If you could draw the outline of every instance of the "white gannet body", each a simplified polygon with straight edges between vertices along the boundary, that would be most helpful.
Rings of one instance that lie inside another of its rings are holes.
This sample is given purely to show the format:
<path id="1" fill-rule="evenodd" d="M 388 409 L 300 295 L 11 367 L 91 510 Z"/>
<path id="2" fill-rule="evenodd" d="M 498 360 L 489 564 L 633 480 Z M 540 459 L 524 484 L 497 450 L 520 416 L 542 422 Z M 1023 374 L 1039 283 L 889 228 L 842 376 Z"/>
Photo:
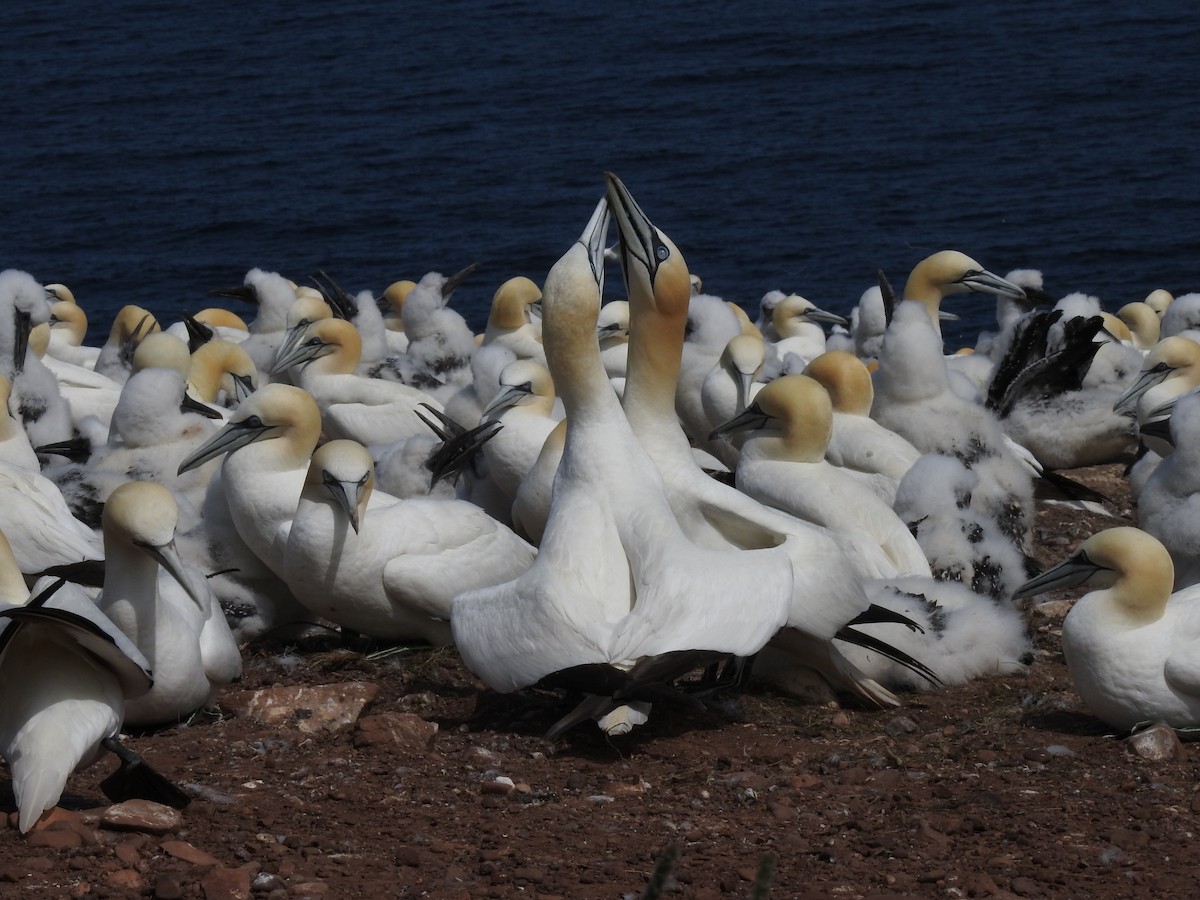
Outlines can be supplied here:
<path id="1" fill-rule="evenodd" d="M 905 438 L 870 418 L 874 395 L 874 388 L 869 370 L 860 359 L 847 351 L 827 351 L 810 362 L 803 373 L 819 382 L 830 396 L 833 410 L 832 432 L 825 455 L 827 460 L 865 483 L 890 505 L 894 502 L 897 488 L 902 478 L 922 454 Z"/>
<path id="2" fill-rule="evenodd" d="M 916 539 L 887 503 L 867 487 L 824 459 L 832 427 L 832 402 L 822 385 L 805 375 L 787 375 L 764 386 L 744 412 L 721 426 L 719 430 L 748 430 L 736 471 L 736 487 L 760 502 L 840 534 L 856 534 L 862 537 L 862 546 L 883 555 L 877 564 L 883 570 L 892 565 L 895 574 L 930 576 L 929 565 Z"/>
<path id="3" fill-rule="evenodd" d="M 807 299 L 795 294 L 789 294 L 779 301 L 772 310 L 772 325 L 778 337 L 773 343 L 774 351 L 780 361 L 782 371 L 787 372 L 799 371 L 813 359 L 825 351 L 826 337 L 822 323 L 845 326 L 849 324 L 843 317 L 824 311 Z M 789 357 L 795 357 L 796 361 L 789 361 Z"/>
<path id="4" fill-rule="evenodd" d="M 844 550 L 856 543 L 848 538 L 844 545 L 829 532 L 768 507 L 704 474 L 694 461 L 688 441 L 672 412 L 687 315 L 689 288 L 686 266 L 676 246 L 648 219 L 618 178 L 606 173 L 608 196 L 621 233 L 621 256 L 631 307 L 629 371 L 622 405 L 633 432 L 662 475 L 672 510 L 690 540 L 715 550 L 778 547 L 788 558 L 794 582 L 786 626 L 772 641 L 788 647 L 798 665 L 815 670 L 836 687 L 883 706 L 899 703 L 889 692 L 854 669 L 831 642 L 837 634 L 846 634 L 848 624 L 870 606 L 860 579 L 895 573 L 878 571 L 854 550 Z"/>
<path id="5" fill-rule="evenodd" d="M 145 693 L 152 683 L 149 664 L 143 655 L 103 614 L 80 589 L 47 578 L 37 582 L 32 600 L 21 582 L 23 597 L 0 587 L 0 754 L 8 764 L 19 814 L 18 826 L 22 834 L 29 831 L 44 811 L 57 804 L 70 774 L 93 764 L 120 732 L 126 701 Z M 0 569 L 12 569 L 12 559 L 0 534 L 0 560 Z"/>
<path id="6" fill-rule="evenodd" d="M 10 379 L 10 408 L 28 435 L 33 447 L 67 440 L 73 435 L 70 408 L 59 389 L 57 380 L 30 345 L 30 333 L 33 328 L 48 321 L 49 315 L 45 290 L 26 272 L 10 269 L 0 272 L 0 372 Z"/>
<path id="7" fill-rule="evenodd" d="M 1136 529 L 1122 526 L 1093 535 L 1063 562 L 1021 587 L 1017 595 L 1022 597 L 1082 584 L 1092 589 L 1073 606 L 1062 625 L 1062 647 L 1071 679 L 1086 708 L 1109 725 L 1127 732 L 1142 723 L 1161 722 L 1175 728 L 1193 728 L 1200 724 L 1200 594 L 1193 587 L 1172 594 L 1172 567 L 1169 554 L 1155 538 Z"/>
<path id="8" fill-rule="evenodd" d="M 592 690 L 603 701 L 579 717 L 593 714 L 608 733 L 622 733 L 645 719 L 645 708 L 621 702 L 611 685 L 624 672 L 633 691 L 644 666 L 666 665 L 654 681 L 668 680 L 718 654 L 746 655 L 761 647 L 782 622 L 791 588 L 787 560 L 774 550 L 712 554 L 684 538 L 663 492 L 661 479 L 628 427 L 602 365 L 595 332 L 603 275 L 603 247 L 609 212 L 603 199 L 583 236 L 550 271 L 544 286 L 543 324 L 548 363 L 567 412 L 567 440 L 555 484 L 549 519 L 535 563 L 515 581 L 462 595 L 453 603 L 452 620 L 455 639 L 467 665 L 496 690 L 509 691 L 567 674 L 588 685 L 587 672 L 597 665 L 607 673 Z M 733 585 L 752 571 L 757 582 L 753 615 Z M 683 664 L 667 661 L 682 650 Z"/>
<path id="9" fill-rule="evenodd" d="M 226 621 L 199 570 L 185 568 L 174 547 L 177 506 L 169 490 L 151 482 L 129 482 L 111 493 L 103 516 L 106 566 L 103 590 L 97 600 L 98 607 L 143 653 L 154 671 L 154 685 L 148 692 L 126 704 L 126 723 L 137 725 L 154 725 L 177 721 L 213 701 L 219 688 L 241 675 L 241 658 Z"/>
<path id="10" fill-rule="evenodd" d="M 556 396 L 552 377 L 545 366 L 533 360 L 516 360 L 505 367 L 500 376 L 500 388 L 484 410 L 483 418 L 501 423 L 502 429 L 482 447 L 481 452 L 486 462 L 488 475 L 509 499 L 510 504 L 515 498 L 522 482 L 536 462 L 547 437 L 561 419 L 554 414 Z"/>
<path id="11" fill-rule="evenodd" d="M 475 505 L 461 500 L 410 499 L 365 510 L 373 489 L 373 461 L 363 446 L 350 441 L 331 441 L 315 452 L 289 533 L 284 560 L 288 583 L 297 598 L 316 614 L 368 636 L 393 640 L 420 639 L 436 644 L 449 643 L 451 600 L 462 592 L 511 580 L 527 569 L 535 555 L 534 549 Z"/>
<path id="12" fill-rule="evenodd" d="M 282 370 L 297 365 L 293 375 L 296 383 L 312 395 L 321 411 L 322 422 L 327 436 L 358 441 L 367 446 L 388 445 L 428 431 L 416 411 L 422 402 L 441 410 L 441 404 L 422 391 L 400 383 L 355 375 L 361 351 L 361 339 L 355 327 L 345 320 L 332 318 L 311 323 L 292 351 L 276 361 L 276 366 Z"/>
<path id="13" fill-rule="evenodd" d="M 1141 528 L 1158 539 L 1170 553 L 1175 571 L 1175 586 L 1177 590 L 1200 582 L 1200 394 L 1190 393 L 1179 398 L 1169 419 L 1169 427 L 1175 451 L 1160 462 L 1149 476 L 1137 499 L 1138 521 Z"/>

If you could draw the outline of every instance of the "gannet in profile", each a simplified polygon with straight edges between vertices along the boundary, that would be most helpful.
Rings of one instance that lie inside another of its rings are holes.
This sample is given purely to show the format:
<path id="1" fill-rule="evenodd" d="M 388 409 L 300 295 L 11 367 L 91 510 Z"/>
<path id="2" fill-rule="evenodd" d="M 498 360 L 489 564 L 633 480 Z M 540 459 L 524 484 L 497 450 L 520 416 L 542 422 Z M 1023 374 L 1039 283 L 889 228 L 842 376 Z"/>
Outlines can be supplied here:
<path id="1" fill-rule="evenodd" d="M 531 317 L 530 308 L 541 300 L 541 291 L 532 280 L 524 276 L 516 276 L 503 283 L 494 294 L 481 344 L 484 347 L 498 342 L 512 350 L 518 359 L 532 359 L 545 365 L 545 352 L 542 344 L 540 321 Z"/>
<path id="2" fill-rule="evenodd" d="M 894 695 L 850 666 L 832 642 L 836 636 L 855 637 L 848 625 L 870 606 L 860 579 L 895 573 L 878 571 L 857 553 L 856 542 L 846 537 L 844 546 L 832 533 L 770 508 L 707 476 L 695 463 L 687 439 L 674 415 L 675 383 L 679 370 L 690 292 L 686 265 L 676 245 L 652 224 L 617 177 L 606 172 L 607 195 L 620 231 L 621 260 L 631 305 L 630 361 L 622 407 L 636 437 L 662 475 L 672 510 L 689 539 L 703 547 L 720 550 L 776 547 L 788 557 L 793 581 L 786 626 L 772 641 L 790 651 L 794 664 L 818 671 L 831 685 L 879 705 L 897 705 Z"/>
<path id="3" fill-rule="evenodd" d="M 542 545 L 532 566 L 513 582 L 465 593 L 453 602 L 452 621 L 455 640 L 467 665 L 497 691 L 511 691 L 537 683 L 574 688 L 596 696 L 550 730 L 553 734 L 590 715 L 610 734 L 622 734 L 646 718 L 643 689 L 666 682 L 723 654 L 749 655 L 757 651 L 783 622 L 792 587 L 787 559 L 775 549 L 715 552 L 697 547 L 684 537 L 665 497 L 659 474 L 629 429 L 603 367 L 595 334 L 602 290 L 604 239 L 610 214 L 602 198 L 580 240 L 552 268 L 544 283 L 543 330 L 549 367 L 567 412 L 567 436 Z M 756 588 L 751 608 L 736 586 L 744 579 L 753 579 Z"/>
<path id="4" fill-rule="evenodd" d="M 824 387 L 831 400 L 833 412 L 832 432 L 825 455 L 829 462 L 855 475 L 890 505 L 894 502 L 899 482 L 922 453 L 906 439 L 869 417 L 874 398 L 874 388 L 868 367 L 853 354 L 846 351 L 828 351 L 813 359 L 805 368 L 803 374 L 813 378 Z"/>
<path id="5" fill-rule="evenodd" d="M 512 580 L 527 568 L 535 556 L 534 549 L 474 504 L 459 500 L 409 499 L 366 510 L 374 488 L 374 465 L 369 453 L 359 443 L 337 440 L 325 444 L 314 453 L 290 530 L 284 560 L 288 583 L 297 598 L 313 612 L 347 628 L 372 637 L 393 640 L 420 639 L 436 644 L 450 643 L 450 601 L 464 591 Z"/>
<path id="6" fill-rule="evenodd" d="M 104 586 L 96 602 L 102 612 L 140 649 L 154 671 L 153 688 L 126 704 L 126 723 L 136 725 L 154 725 L 177 721 L 214 701 L 218 689 L 241 675 L 241 658 L 227 623 L 199 570 L 185 568 L 175 548 L 176 502 L 168 489 L 156 483 L 133 481 L 118 487 L 109 497 L 103 513 L 105 560 Z"/>
<path id="7" fill-rule="evenodd" d="M 150 665 L 142 654 L 96 607 L 79 588 L 46 578 L 38 581 L 32 599 L 21 581 L 10 578 L 15 565 L 0 533 L 0 754 L 8 765 L 19 814 L 18 827 L 22 833 L 28 832 L 44 812 L 58 803 L 70 773 L 89 767 L 109 750 L 131 761 L 137 758 L 117 743 L 126 702 L 146 693 L 152 682 Z M 106 793 L 113 797 L 118 780 L 115 775 L 104 783 Z M 174 799 L 160 795 L 147 798 L 182 805 L 178 791 Z"/>
<path id="8" fill-rule="evenodd" d="M 784 372 L 798 371 L 811 360 L 825 351 L 826 337 L 822 324 L 848 326 L 849 322 L 844 317 L 822 310 L 809 300 L 796 294 L 789 294 L 782 299 L 772 308 L 771 321 L 777 337 L 772 346 Z M 795 356 L 799 362 L 788 362 L 789 356 Z"/>
<path id="9" fill-rule="evenodd" d="M 1117 316 L 1126 326 L 1130 332 L 1132 345 L 1137 349 L 1146 352 L 1152 349 L 1160 338 L 1161 322 L 1153 307 L 1143 301 L 1126 304 L 1118 311 Z"/>
<path id="10" fill-rule="evenodd" d="M 200 402 L 214 407 L 235 407 L 255 391 L 258 373 L 253 361 L 240 345 L 216 337 L 200 346 L 191 354 L 186 374 L 188 395 Z"/>
<path id="11" fill-rule="evenodd" d="M 509 499 L 510 505 L 515 498 L 522 481 L 533 467 L 550 432 L 554 430 L 561 418 L 555 414 L 555 393 L 553 380 L 545 366 L 533 360 L 516 360 L 505 367 L 500 376 L 500 389 L 484 409 L 481 419 L 499 422 L 502 426 L 499 432 L 483 446 L 481 452 L 487 464 L 487 475 Z"/>
<path id="12" fill-rule="evenodd" d="M 1163 722 L 1174 728 L 1193 728 L 1200 724 L 1200 596 L 1193 587 L 1172 594 L 1173 568 L 1170 556 L 1157 539 L 1133 527 L 1120 527 L 1094 534 L 1063 562 L 1022 586 L 1016 596 L 1026 597 L 1083 584 L 1092 589 L 1072 607 L 1062 626 L 1063 652 L 1074 687 L 1089 710 L 1112 727 L 1126 731 L 1145 723 Z"/>
<path id="13" fill-rule="evenodd" d="M 883 555 L 877 564 L 883 571 L 891 564 L 896 575 L 930 575 L 929 565 L 916 539 L 887 503 L 866 486 L 825 459 L 833 423 L 832 401 L 820 383 L 804 375 L 786 375 L 764 386 L 744 411 L 717 428 L 717 432 L 747 431 L 735 472 L 737 488 L 760 502 L 840 534 L 849 533 L 862 535 L 862 546 Z"/>
<path id="14" fill-rule="evenodd" d="M 269 372 L 276 351 L 287 330 L 287 315 L 297 297 L 297 290 L 294 284 L 277 273 L 254 268 L 245 273 L 242 286 L 219 289 L 209 292 L 216 296 L 228 297 L 255 304 L 257 308 L 257 314 L 249 324 L 249 336 L 241 343 L 259 371 Z"/>
<path id="15" fill-rule="evenodd" d="M 345 320 L 332 318 L 314 322 L 308 326 L 303 338 L 289 353 L 276 361 L 277 368 L 284 370 L 294 367 L 293 377 L 296 383 L 312 395 L 320 408 L 324 430 L 329 437 L 355 440 L 368 446 L 392 444 L 426 431 L 426 426 L 416 412 L 422 402 L 441 410 L 442 406 L 425 392 L 396 382 L 354 375 L 360 358 L 361 339 L 356 328 Z"/>
<path id="16" fill-rule="evenodd" d="M 947 296 L 971 292 L 1020 299 L 1025 297 L 1024 289 L 1002 277 L 983 268 L 981 264 L 965 254 L 954 250 L 943 250 L 926 257 L 911 271 L 903 293 L 903 300 L 917 302 L 924 308 L 940 337 L 940 304 Z"/>
<path id="17" fill-rule="evenodd" d="M 83 344 L 89 327 L 86 312 L 73 300 L 60 299 L 50 305 L 50 337 L 47 349 L 47 354 L 63 361 L 93 369 L 101 349 Z M 61 288 L 61 285 L 46 285 L 48 295 L 52 288 Z"/>

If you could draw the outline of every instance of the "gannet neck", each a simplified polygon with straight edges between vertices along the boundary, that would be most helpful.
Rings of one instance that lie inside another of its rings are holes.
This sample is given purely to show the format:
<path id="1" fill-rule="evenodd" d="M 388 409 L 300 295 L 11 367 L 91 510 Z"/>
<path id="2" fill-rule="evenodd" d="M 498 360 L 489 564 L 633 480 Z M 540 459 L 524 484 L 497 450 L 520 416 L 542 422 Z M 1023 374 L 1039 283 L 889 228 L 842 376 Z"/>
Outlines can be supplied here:
<path id="1" fill-rule="evenodd" d="M 741 326 L 741 333 L 745 335 L 756 336 L 761 340 L 763 339 L 762 333 L 750 318 L 746 311 L 738 304 L 732 301 L 727 301 L 727 304 L 734 313 L 738 320 Z"/>
<path id="2" fill-rule="evenodd" d="M 1103 330 L 1110 336 L 1118 341 L 1126 343 L 1132 343 L 1133 339 L 1133 335 L 1128 326 L 1120 317 L 1106 311 L 1101 311 L 1100 315 L 1103 321 Z"/>
<path id="3" fill-rule="evenodd" d="M 85 311 L 72 300 L 61 299 L 50 307 L 50 327 L 55 334 L 61 335 L 60 339 L 70 346 L 80 346 L 83 342 L 87 332 L 88 322 Z M 51 285 L 46 287 L 49 292 L 54 285 Z"/>
<path id="4" fill-rule="evenodd" d="M 248 333 L 249 329 L 246 323 L 241 317 L 229 310 L 219 307 L 208 307 L 197 313 L 193 318 L 200 323 L 213 328 L 225 328 Z"/>
<path id="5" fill-rule="evenodd" d="M 386 329 L 392 331 L 404 333 L 404 325 L 402 315 L 403 305 L 409 294 L 418 285 L 410 280 L 399 280 L 389 285 L 383 292 L 381 300 L 385 308 L 384 321 Z"/>
<path id="6" fill-rule="evenodd" d="M 596 327 L 600 306 L 600 294 L 594 273 L 588 262 L 589 254 L 586 244 L 578 242 L 556 264 L 547 275 L 543 298 L 543 327 L 548 367 L 569 416 L 579 422 L 596 398 L 612 393 L 600 357 L 599 345 L 596 339 Z"/>
<path id="7" fill-rule="evenodd" d="M 136 372 L 149 368 L 169 368 L 179 372 L 186 380 L 191 366 L 191 354 L 185 341 L 172 334 L 162 331 L 147 335 L 140 342 L 132 357 L 132 370 Z"/>
<path id="8" fill-rule="evenodd" d="M 1160 339 L 1160 319 L 1154 309 L 1148 304 L 1144 302 L 1135 302 L 1127 304 L 1118 311 L 1117 315 L 1128 328 L 1131 334 L 1134 347 L 1140 350 L 1150 351 Z"/>
<path id="9" fill-rule="evenodd" d="M 819 382 L 825 389 L 831 399 L 833 411 L 850 415 L 869 416 L 874 396 L 874 389 L 870 372 L 865 364 L 852 353 L 837 350 L 824 353 L 812 360 L 802 373 Z"/>
<path id="10" fill-rule="evenodd" d="M 51 335 L 51 325 L 47 322 L 43 322 L 33 327 L 30 331 L 28 339 L 28 349 L 39 359 L 44 358 L 49 347 Z"/>
<path id="11" fill-rule="evenodd" d="M 682 254 L 670 239 L 653 225 L 615 175 L 605 173 L 609 203 L 621 235 L 621 256 L 631 314 L 626 386 L 622 403 L 636 433 L 648 428 L 656 431 L 675 421 L 675 392 L 679 377 L 691 290 L 688 270 Z"/>
<path id="12" fill-rule="evenodd" d="M 76 299 L 70 288 L 63 284 L 59 283 L 52 283 L 44 286 L 48 301 L 52 303 L 56 301 L 60 301 L 69 303 L 73 305 L 77 305 Z"/>
<path id="13" fill-rule="evenodd" d="M 1174 297 L 1170 292 L 1163 289 L 1155 289 L 1149 293 L 1143 301 L 1153 309 L 1160 320 L 1167 309 L 1173 301 Z"/>

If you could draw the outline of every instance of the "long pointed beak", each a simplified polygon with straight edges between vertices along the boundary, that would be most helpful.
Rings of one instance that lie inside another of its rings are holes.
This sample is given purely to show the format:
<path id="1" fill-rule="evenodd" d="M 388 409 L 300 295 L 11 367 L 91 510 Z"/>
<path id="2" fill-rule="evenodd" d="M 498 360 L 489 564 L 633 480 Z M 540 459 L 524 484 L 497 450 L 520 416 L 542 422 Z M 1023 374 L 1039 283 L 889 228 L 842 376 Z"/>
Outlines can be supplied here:
<path id="1" fill-rule="evenodd" d="M 208 292 L 210 296 L 217 296 L 234 299 L 257 305 L 258 299 L 255 289 L 250 285 L 242 285 L 234 287 L 213 289 Z"/>
<path id="2" fill-rule="evenodd" d="M 1118 411 L 1133 407 L 1142 395 L 1151 388 L 1165 381 L 1172 371 L 1169 367 L 1154 366 L 1151 370 L 1144 372 L 1118 400 L 1114 403 L 1113 410 Z"/>
<path id="3" fill-rule="evenodd" d="M 1072 587 L 1084 584 L 1097 575 L 1106 570 L 1095 564 L 1084 555 L 1074 555 L 1019 587 L 1013 595 L 1014 599 L 1029 597 L 1054 590 Z"/>
<path id="4" fill-rule="evenodd" d="M 300 364 L 309 362 L 327 353 L 330 346 L 315 336 L 307 340 L 301 340 L 287 352 L 282 354 L 277 354 L 272 367 L 272 371 L 284 371 Z"/>
<path id="5" fill-rule="evenodd" d="M 526 385 L 516 385 L 501 389 L 483 410 L 480 416 L 481 422 L 494 417 L 499 413 L 518 404 L 531 394 Z"/>
<path id="6" fill-rule="evenodd" d="M 441 291 L 443 303 L 448 302 L 453 293 L 461 283 L 479 267 L 480 263 L 477 261 L 448 277 L 442 285 Z"/>
<path id="7" fill-rule="evenodd" d="M 180 407 L 181 412 L 185 413 L 192 412 L 211 419 L 219 419 L 222 417 L 220 412 L 196 399 L 185 392 L 182 399 Z"/>
<path id="8" fill-rule="evenodd" d="M 23 372 L 32 324 L 31 314 L 15 308 L 14 313 L 15 332 L 14 343 L 14 369 L 16 374 Z"/>
<path id="9" fill-rule="evenodd" d="M 751 392 L 754 380 L 754 372 L 744 372 L 738 371 L 735 381 L 737 390 L 737 409 L 740 414 L 745 411 L 750 401 Z"/>
<path id="10" fill-rule="evenodd" d="M 1171 418 L 1166 417 L 1149 420 L 1139 426 L 1138 433 L 1143 440 L 1148 437 L 1157 439 L 1173 447 L 1175 446 L 1170 426 Z"/>
<path id="11" fill-rule="evenodd" d="M 597 331 L 597 335 L 598 341 L 602 343 L 606 340 L 623 335 L 627 335 L 627 329 L 618 322 L 614 322 L 602 326 L 598 326 Z"/>
<path id="12" fill-rule="evenodd" d="M 329 472 L 323 470 L 322 475 L 324 485 L 337 504 L 345 513 L 355 534 L 359 534 L 360 524 L 359 504 L 363 482 L 339 480 Z"/>
<path id="13" fill-rule="evenodd" d="M 177 474 L 181 474 L 223 454 L 231 452 L 263 438 L 271 430 L 271 426 L 265 426 L 255 416 L 246 421 L 230 422 L 209 440 L 199 447 L 180 464 Z"/>
<path id="14" fill-rule="evenodd" d="M 829 324 L 840 325 L 844 327 L 850 326 L 848 320 L 841 316 L 828 311 L 813 307 L 803 314 L 802 318 L 810 322 L 821 324 Z"/>
<path id="15" fill-rule="evenodd" d="M 603 298 L 605 250 L 605 244 L 612 215 L 607 197 L 602 196 L 597 204 L 587 225 L 581 234 L 579 241 L 587 249 L 589 262 L 601 297 Z"/>
<path id="16" fill-rule="evenodd" d="M 309 322 L 305 321 L 288 328 L 276 351 L 272 367 L 273 371 L 280 371 L 280 362 L 288 356 L 302 340 L 307 330 Z"/>
<path id="17" fill-rule="evenodd" d="M 960 321 L 960 316 L 950 312 L 938 309 L 938 317 L 939 321 L 948 322 L 953 322 Z"/>
<path id="18" fill-rule="evenodd" d="M 985 270 L 980 270 L 968 273 L 957 283 L 971 291 L 1016 299 L 1024 299 L 1026 294 L 1023 288 L 992 272 Z"/>
<path id="19" fill-rule="evenodd" d="M 239 404 L 252 394 L 255 390 L 252 375 L 232 375 L 235 402 Z"/>
<path id="20" fill-rule="evenodd" d="M 645 270 L 652 285 L 660 261 L 657 255 L 657 248 L 661 246 L 656 229 L 618 177 L 614 173 L 606 172 L 606 195 L 619 231 L 621 264 L 628 284 L 631 258 L 637 260 Z"/>
<path id="21" fill-rule="evenodd" d="M 215 331 L 189 314 L 184 314 L 184 321 L 185 327 L 189 336 L 189 350 L 193 352 L 199 347 L 213 339 Z"/>
<path id="22" fill-rule="evenodd" d="M 173 539 L 170 543 L 162 545 L 138 544 L 142 549 L 159 563 L 181 586 L 206 617 L 212 612 L 210 597 L 198 573 L 186 569 L 178 553 Z"/>
<path id="23" fill-rule="evenodd" d="M 714 429 L 709 436 L 709 440 L 714 439 L 722 434 L 764 428 L 772 421 L 772 417 L 767 415 L 756 405 L 752 404 L 741 413 Z"/>

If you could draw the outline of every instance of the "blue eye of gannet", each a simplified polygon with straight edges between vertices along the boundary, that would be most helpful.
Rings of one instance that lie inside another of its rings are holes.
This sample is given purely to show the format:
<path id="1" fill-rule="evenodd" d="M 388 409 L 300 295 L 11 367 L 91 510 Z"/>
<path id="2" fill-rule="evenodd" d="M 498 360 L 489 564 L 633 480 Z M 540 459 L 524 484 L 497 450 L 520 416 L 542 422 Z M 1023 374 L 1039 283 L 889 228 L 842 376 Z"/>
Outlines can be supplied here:
<path id="1" fill-rule="evenodd" d="M 659 244 L 655 252 L 657 258 L 660 262 L 666 260 L 670 255 L 670 251 L 665 245 Z"/>

